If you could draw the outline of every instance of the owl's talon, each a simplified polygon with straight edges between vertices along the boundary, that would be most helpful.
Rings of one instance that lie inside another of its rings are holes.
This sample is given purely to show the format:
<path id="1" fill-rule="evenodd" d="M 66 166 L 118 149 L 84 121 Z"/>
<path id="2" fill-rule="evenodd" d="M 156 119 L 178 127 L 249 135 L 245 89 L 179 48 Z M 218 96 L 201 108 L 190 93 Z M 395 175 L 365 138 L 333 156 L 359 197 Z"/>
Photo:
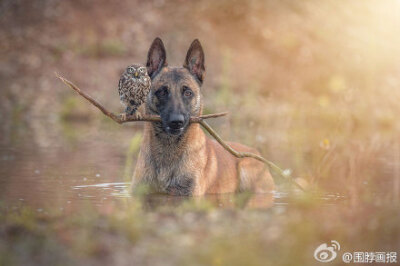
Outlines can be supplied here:
<path id="1" fill-rule="evenodd" d="M 121 119 L 122 121 L 126 121 L 127 117 L 127 114 L 126 113 L 122 113 L 121 115 Z"/>
<path id="2" fill-rule="evenodd" d="M 143 117 L 140 112 L 137 112 L 134 114 L 136 119 L 141 120 Z"/>

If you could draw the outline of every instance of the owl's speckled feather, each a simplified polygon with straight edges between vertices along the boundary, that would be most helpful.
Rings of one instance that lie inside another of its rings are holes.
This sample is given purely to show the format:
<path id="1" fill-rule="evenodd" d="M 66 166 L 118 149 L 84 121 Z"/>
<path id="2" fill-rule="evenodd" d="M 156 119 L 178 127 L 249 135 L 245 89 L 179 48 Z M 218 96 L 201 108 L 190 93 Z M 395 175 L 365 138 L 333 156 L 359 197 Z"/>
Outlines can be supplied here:
<path id="1" fill-rule="evenodd" d="M 119 94 L 121 103 L 126 107 L 125 113 L 131 115 L 135 114 L 140 105 L 145 101 L 146 97 L 149 92 L 151 85 L 151 80 L 147 73 L 147 68 L 144 66 L 136 64 L 127 67 L 119 80 L 118 89 Z"/>

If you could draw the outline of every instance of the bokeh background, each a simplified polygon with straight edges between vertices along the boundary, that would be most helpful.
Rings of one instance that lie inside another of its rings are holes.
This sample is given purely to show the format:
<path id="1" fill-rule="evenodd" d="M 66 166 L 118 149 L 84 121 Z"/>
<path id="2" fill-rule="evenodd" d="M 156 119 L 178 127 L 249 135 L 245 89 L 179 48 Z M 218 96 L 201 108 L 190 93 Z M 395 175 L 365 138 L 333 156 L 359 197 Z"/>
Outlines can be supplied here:
<path id="1" fill-rule="evenodd" d="M 365 243 L 381 247 L 383 243 L 400 244 L 389 236 L 383 241 L 380 237 L 383 219 L 400 200 L 400 104 L 400 0 L 371 1 L 354 0 L 350 1 L 230 1 L 194 1 L 78 0 L 70 1 L 48 0 L 2 0 L 0 4 L 0 139 L 2 157 L 0 161 L 0 197 L 4 202 L 25 201 L 32 205 L 54 204 L 63 207 L 68 198 L 77 197 L 71 186 L 99 182 L 124 182 L 130 179 L 140 143 L 142 124 L 117 125 L 62 84 L 54 75 L 55 70 L 115 112 L 123 111 L 118 101 L 117 88 L 119 76 L 128 64 L 145 62 L 148 49 L 154 37 L 161 37 L 166 46 L 168 65 L 181 66 L 192 39 L 199 38 L 205 51 L 206 77 L 203 89 L 205 112 L 228 111 L 230 116 L 209 122 L 225 139 L 236 141 L 258 148 L 265 157 L 287 170 L 314 191 L 343 196 L 354 209 L 364 204 L 380 204 L 391 207 L 371 225 L 366 221 L 360 221 L 346 212 L 348 218 L 337 231 L 352 239 L 344 228 L 357 220 L 365 230 L 376 230 L 375 238 Z M 214 243 L 222 253 L 204 255 L 204 262 L 219 263 L 218 256 L 227 256 L 229 248 L 241 250 L 239 246 L 219 245 L 219 240 Z M 278 238 L 287 230 L 302 237 L 313 231 L 311 226 L 280 229 L 281 219 L 276 225 Z M 252 235 L 246 257 L 262 256 L 263 251 L 257 249 L 260 240 Z M 385 225 L 390 235 L 400 228 L 394 224 Z M 298 218 L 305 214 L 301 210 L 292 217 Z M 364 209 L 359 217 L 366 218 L 368 212 Z M 315 220 L 324 219 L 313 213 Z M 72 201 L 71 205 L 82 203 Z"/>
<path id="2" fill-rule="evenodd" d="M 95 121 L 103 118 L 99 112 L 84 102 L 55 78 L 54 71 L 59 72 L 113 110 L 122 111 L 116 95 L 116 87 L 120 74 L 127 65 L 134 62 L 145 63 L 148 48 L 155 37 L 160 36 L 166 44 L 169 65 L 181 65 L 189 45 L 194 38 L 199 38 L 205 48 L 207 73 L 203 88 L 205 112 L 229 110 L 230 118 L 219 121 L 221 134 L 227 139 L 243 142 L 259 148 L 265 156 L 314 185 L 326 185 L 329 190 L 348 190 L 347 182 L 356 182 L 351 186 L 359 190 L 367 183 L 374 187 L 386 185 L 394 189 L 398 197 L 399 179 L 398 108 L 400 77 L 400 5 L 399 1 L 351 1 L 344 3 L 333 1 L 215 1 L 60 1 L 41 0 L 37 1 L 1 1 L 0 65 L 1 99 L 0 111 L 2 143 L 7 146 L 19 134 L 34 131 L 29 144 L 41 146 L 52 138 L 45 134 L 53 134 L 60 138 L 72 132 L 65 130 L 65 121 L 83 121 L 84 125 L 96 130 L 100 127 Z M 104 150 L 101 156 L 112 157 L 110 151 Z M 58 127 L 64 123 L 64 129 Z"/>

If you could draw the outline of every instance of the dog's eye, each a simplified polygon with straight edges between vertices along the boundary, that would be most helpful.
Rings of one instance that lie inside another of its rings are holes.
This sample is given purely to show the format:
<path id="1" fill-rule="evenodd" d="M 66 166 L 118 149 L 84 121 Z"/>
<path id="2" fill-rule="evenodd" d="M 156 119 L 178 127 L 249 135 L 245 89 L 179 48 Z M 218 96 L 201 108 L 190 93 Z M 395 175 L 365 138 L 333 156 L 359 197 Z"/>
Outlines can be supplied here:
<path id="1" fill-rule="evenodd" d="M 168 95 L 168 88 L 165 86 L 164 86 L 160 88 L 155 92 L 157 93 L 155 93 L 157 97 L 164 97 Z"/>
<path id="2" fill-rule="evenodd" d="M 183 95 L 186 97 L 191 97 L 193 94 L 192 90 L 189 88 L 185 86 L 183 88 Z"/>

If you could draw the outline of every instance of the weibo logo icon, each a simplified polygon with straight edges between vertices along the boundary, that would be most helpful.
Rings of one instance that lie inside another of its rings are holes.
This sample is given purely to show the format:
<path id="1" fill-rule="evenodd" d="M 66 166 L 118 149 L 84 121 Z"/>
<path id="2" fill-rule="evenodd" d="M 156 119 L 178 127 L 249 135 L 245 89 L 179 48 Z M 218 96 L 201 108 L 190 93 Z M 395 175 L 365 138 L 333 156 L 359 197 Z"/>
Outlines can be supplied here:
<path id="1" fill-rule="evenodd" d="M 336 251 L 340 250 L 340 245 L 337 241 L 333 240 L 332 239 L 329 247 L 327 243 L 324 243 L 319 246 L 318 246 L 314 252 L 314 257 L 317 261 L 322 262 L 329 262 L 333 261 L 336 257 L 337 256 L 337 252 Z"/>

